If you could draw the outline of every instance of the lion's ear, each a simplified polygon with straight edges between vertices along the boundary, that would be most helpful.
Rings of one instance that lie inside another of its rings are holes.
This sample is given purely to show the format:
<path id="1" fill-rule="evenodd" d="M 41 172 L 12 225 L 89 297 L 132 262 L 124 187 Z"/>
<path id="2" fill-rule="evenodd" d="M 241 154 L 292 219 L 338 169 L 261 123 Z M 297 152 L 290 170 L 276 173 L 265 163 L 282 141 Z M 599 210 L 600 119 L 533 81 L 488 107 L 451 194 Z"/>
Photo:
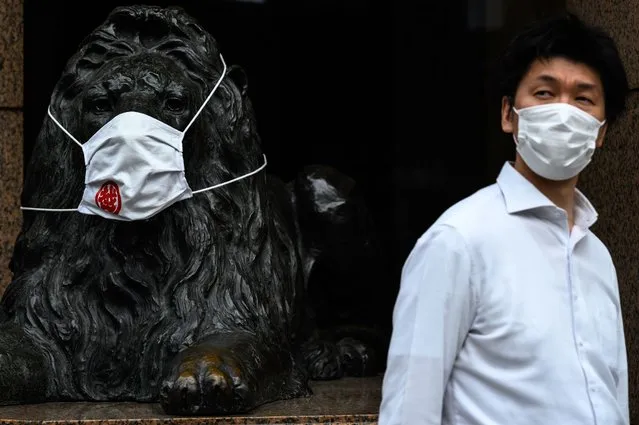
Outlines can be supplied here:
<path id="1" fill-rule="evenodd" d="M 248 90 L 248 78 L 246 73 L 243 68 L 237 65 L 232 65 L 227 69 L 227 74 L 237 87 L 243 97 L 246 95 Z"/>

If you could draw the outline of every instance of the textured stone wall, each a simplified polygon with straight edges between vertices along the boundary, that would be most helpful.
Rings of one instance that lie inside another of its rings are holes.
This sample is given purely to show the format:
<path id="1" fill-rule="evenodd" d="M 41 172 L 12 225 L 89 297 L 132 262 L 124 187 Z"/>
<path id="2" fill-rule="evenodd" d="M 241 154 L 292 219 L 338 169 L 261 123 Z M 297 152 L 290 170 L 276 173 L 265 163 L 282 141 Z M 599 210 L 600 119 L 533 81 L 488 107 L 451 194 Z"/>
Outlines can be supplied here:
<path id="1" fill-rule="evenodd" d="M 0 0 L 0 7 L 0 293 L 3 292 L 10 279 L 8 265 L 12 251 L 14 242 L 21 223 L 21 214 L 19 208 L 19 199 L 22 185 L 23 155 L 23 0 Z"/>
<path id="2" fill-rule="evenodd" d="M 590 198 L 600 214 L 599 220 L 594 230 L 609 248 L 617 268 L 621 293 L 630 372 L 630 390 L 631 424 L 639 424 L 639 332 L 639 93 L 630 96 L 627 115 L 608 134 L 606 143 L 583 175 L 580 187 Z M 586 21 L 604 28 L 615 38 L 626 65 L 631 87 L 639 88 L 639 0 L 612 1 L 596 0 L 567 0 L 568 8 Z"/>

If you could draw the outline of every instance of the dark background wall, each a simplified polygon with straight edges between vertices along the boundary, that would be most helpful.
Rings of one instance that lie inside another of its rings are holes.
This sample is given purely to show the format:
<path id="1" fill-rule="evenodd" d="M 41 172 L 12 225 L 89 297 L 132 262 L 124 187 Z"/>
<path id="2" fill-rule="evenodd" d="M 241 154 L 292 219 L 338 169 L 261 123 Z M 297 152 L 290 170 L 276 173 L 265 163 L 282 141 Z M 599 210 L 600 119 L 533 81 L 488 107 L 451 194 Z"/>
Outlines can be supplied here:
<path id="1" fill-rule="evenodd" d="M 311 0 L 250 2 L 192 0 L 147 2 L 162 5 L 178 4 L 195 17 L 218 39 L 227 63 L 241 64 L 248 74 L 250 94 L 254 104 L 270 172 L 289 180 L 304 164 L 321 163 L 332 165 L 355 178 L 362 186 L 388 252 L 388 275 L 375 285 L 390 308 L 397 289 L 401 265 L 418 236 L 452 203 L 493 181 L 502 163 L 486 161 L 490 153 L 485 134 L 499 108 L 499 102 L 486 107 L 484 84 L 487 61 L 486 1 L 477 0 L 470 10 L 467 1 L 419 2 L 404 0 Z M 27 162 L 44 118 L 51 93 L 64 65 L 85 35 L 102 22 L 113 6 L 137 2 L 115 1 L 86 2 L 76 8 L 77 16 L 55 1 L 25 0 L 25 102 L 24 111 L 25 129 L 24 158 Z M 502 161 L 513 155 L 508 143 Z M 389 308 L 384 313 L 390 322 Z"/>

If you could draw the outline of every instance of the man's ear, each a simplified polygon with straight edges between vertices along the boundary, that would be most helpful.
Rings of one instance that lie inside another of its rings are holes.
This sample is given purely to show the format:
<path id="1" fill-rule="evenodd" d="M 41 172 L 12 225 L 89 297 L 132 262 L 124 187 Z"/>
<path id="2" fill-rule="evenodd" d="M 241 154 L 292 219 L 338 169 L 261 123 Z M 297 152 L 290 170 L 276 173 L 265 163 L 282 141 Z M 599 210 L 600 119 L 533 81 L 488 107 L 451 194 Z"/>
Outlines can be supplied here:
<path id="1" fill-rule="evenodd" d="M 240 92 L 243 97 L 247 95 L 248 89 L 248 78 L 246 73 L 243 68 L 237 65 L 231 65 L 227 71 L 227 75 L 234 83 Z"/>
<path id="2" fill-rule="evenodd" d="M 598 137 L 596 141 L 596 147 L 600 149 L 603 145 L 608 126 L 608 122 L 606 122 L 600 129 Z"/>
<path id="3" fill-rule="evenodd" d="M 501 126 L 503 131 L 510 134 L 514 133 L 515 129 L 514 117 L 513 106 L 513 99 L 507 96 L 502 96 L 501 115 Z"/>

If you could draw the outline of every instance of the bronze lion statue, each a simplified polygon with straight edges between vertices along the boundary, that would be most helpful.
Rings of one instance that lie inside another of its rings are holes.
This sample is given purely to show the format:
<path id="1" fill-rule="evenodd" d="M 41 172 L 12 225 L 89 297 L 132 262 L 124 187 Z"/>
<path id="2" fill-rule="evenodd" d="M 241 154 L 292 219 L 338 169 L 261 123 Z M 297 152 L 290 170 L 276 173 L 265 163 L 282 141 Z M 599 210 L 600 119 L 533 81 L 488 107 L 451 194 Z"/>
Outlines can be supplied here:
<path id="1" fill-rule="evenodd" d="M 123 221 L 75 211 L 85 188 L 85 157 L 61 127 L 81 141 L 88 140 L 120 113 L 133 110 L 182 131 L 201 105 L 206 105 L 183 139 L 184 175 L 191 188 L 206 188 L 258 169 L 264 163 L 256 122 L 247 91 L 247 76 L 239 66 L 222 66 L 219 48 L 213 37 L 179 7 L 131 6 L 117 8 L 86 38 L 66 66 L 49 100 L 51 117 L 46 116 L 25 174 L 22 205 L 26 208 L 10 266 L 14 276 L 0 303 L 0 404 L 32 403 L 50 401 L 117 401 L 160 402 L 167 414 L 210 415 L 244 413 L 265 402 L 309 395 L 309 380 L 371 375 L 383 368 L 385 336 L 368 320 L 378 314 L 366 298 L 381 258 L 370 215 L 353 180 L 328 166 L 308 166 L 289 184 L 263 171 L 226 185 L 182 200 L 146 219 Z M 98 201 L 117 214 L 117 200 L 108 184 Z M 207 104 L 204 100 L 218 81 L 219 85 Z M 58 211 L 32 211 L 30 207 L 62 209 Z"/>

